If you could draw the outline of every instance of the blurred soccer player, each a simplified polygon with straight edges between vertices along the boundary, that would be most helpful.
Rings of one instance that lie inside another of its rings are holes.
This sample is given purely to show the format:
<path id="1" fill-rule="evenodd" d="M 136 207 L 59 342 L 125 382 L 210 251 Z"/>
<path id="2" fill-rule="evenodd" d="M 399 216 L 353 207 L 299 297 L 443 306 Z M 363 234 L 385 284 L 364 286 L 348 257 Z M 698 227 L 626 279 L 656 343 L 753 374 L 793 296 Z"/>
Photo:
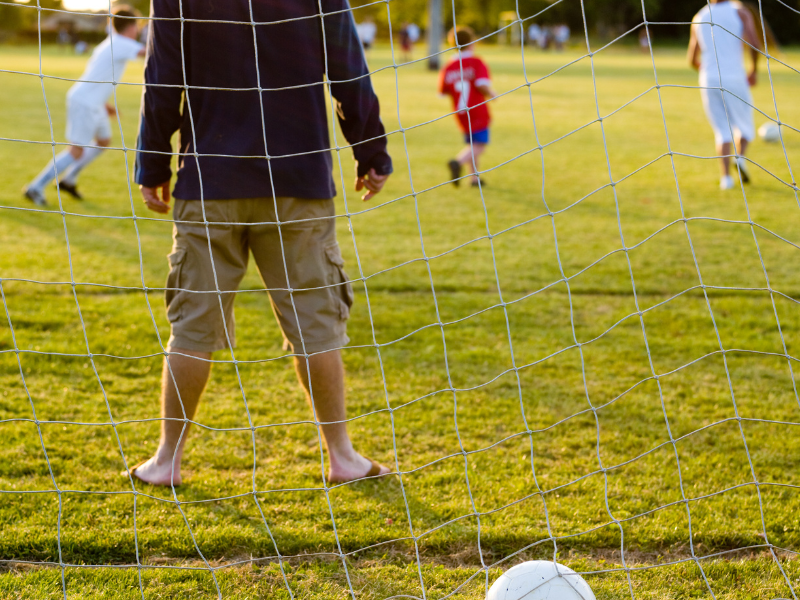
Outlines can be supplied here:
<path id="1" fill-rule="evenodd" d="M 363 21 L 356 26 L 356 31 L 365 51 L 371 49 L 374 45 L 377 34 L 377 26 L 371 16 L 367 16 Z"/>
<path id="2" fill-rule="evenodd" d="M 477 186 L 483 182 L 476 173 L 479 160 L 490 140 L 489 128 L 491 119 L 487 101 L 496 96 L 491 87 L 489 70 L 484 61 L 474 55 L 472 45 L 477 40 L 474 31 L 468 27 L 459 27 L 448 32 L 448 40 L 451 46 L 458 45 L 460 49 L 459 54 L 440 72 L 439 87 L 440 94 L 452 97 L 459 125 L 464 133 L 466 146 L 456 157 L 447 163 L 454 186 L 459 186 L 462 168 L 465 165 L 471 176 L 471 186 Z"/>
<path id="3" fill-rule="evenodd" d="M 79 82 L 75 83 L 67 93 L 67 116 L 66 139 L 72 145 L 57 155 L 32 182 L 25 187 L 22 193 L 38 206 L 46 206 L 45 187 L 57 177 L 59 187 L 77 199 L 83 199 L 77 188 L 77 177 L 82 170 L 102 153 L 102 149 L 110 145 L 111 135 L 110 115 L 116 114 L 115 107 L 107 102 L 114 91 L 114 82 L 121 80 L 129 60 L 145 55 L 145 47 L 137 41 L 139 30 L 137 19 L 140 15 L 128 6 L 119 6 L 113 9 L 109 36 L 96 47 Z"/>
<path id="4" fill-rule="evenodd" d="M 327 447 L 330 466 L 328 484 L 389 473 L 389 469 L 356 452 L 348 434 L 341 349 L 349 342 L 346 326 L 354 296 L 336 238 L 335 197 L 325 94 L 328 88 L 337 102 L 339 123 L 356 159 L 356 191 L 365 190 L 364 201 L 379 193 L 392 171 L 380 110 L 347 1 L 298 2 L 283 0 L 204 2 L 197 0 L 153 0 L 135 178 L 148 208 L 159 213 L 170 212 L 172 134 L 180 130 L 172 251 L 166 296 L 171 333 L 162 374 L 160 443 L 154 456 L 129 470 L 131 476 L 156 485 L 181 484 L 181 459 L 186 439 L 184 418 L 193 419 L 210 374 L 212 353 L 235 345 L 234 298 L 253 254 L 300 381 L 312 406 Z M 281 390 L 261 402 L 283 402 Z"/>
<path id="5" fill-rule="evenodd" d="M 542 28 L 536 23 L 531 23 L 527 31 L 527 40 L 528 44 L 534 47 L 538 47 L 539 41 L 542 34 Z"/>
<path id="6" fill-rule="evenodd" d="M 752 15 L 741 3 L 730 0 L 710 0 L 712 4 L 706 6 L 695 15 L 691 29 L 688 57 L 691 66 L 698 70 L 704 109 L 714 132 L 717 153 L 721 158 L 721 170 L 720 189 L 727 190 L 733 188 L 734 184 L 730 173 L 731 155 L 735 153 L 742 183 L 748 183 L 750 179 L 744 155 L 755 134 L 750 87 L 756 85 L 760 43 Z M 752 65 L 748 74 L 745 69 L 744 42 L 749 45 Z"/>

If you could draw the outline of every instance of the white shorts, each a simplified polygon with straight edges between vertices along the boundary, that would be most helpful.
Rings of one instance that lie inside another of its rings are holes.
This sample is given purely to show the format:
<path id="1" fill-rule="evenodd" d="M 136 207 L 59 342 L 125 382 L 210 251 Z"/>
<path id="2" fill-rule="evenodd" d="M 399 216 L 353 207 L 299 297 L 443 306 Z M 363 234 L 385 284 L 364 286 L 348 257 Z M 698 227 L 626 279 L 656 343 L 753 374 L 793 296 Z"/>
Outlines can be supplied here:
<path id="1" fill-rule="evenodd" d="M 718 89 L 701 89 L 703 104 L 707 118 L 713 129 L 716 143 L 719 144 L 732 142 L 732 131 L 736 132 L 745 140 L 752 141 L 755 136 L 751 91 L 745 80 L 744 85 L 731 86 L 726 82 L 723 92 Z M 704 84 L 701 80 L 701 85 L 714 87 L 719 85 L 716 81 Z"/>
<path id="2" fill-rule="evenodd" d="M 67 109 L 66 139 L 71 145 L 80 146 L 94 145 L 95 140 L 107 140 L 111 138 L 111 126 L 105 106 L 92 106 L 67 100 Z"/>

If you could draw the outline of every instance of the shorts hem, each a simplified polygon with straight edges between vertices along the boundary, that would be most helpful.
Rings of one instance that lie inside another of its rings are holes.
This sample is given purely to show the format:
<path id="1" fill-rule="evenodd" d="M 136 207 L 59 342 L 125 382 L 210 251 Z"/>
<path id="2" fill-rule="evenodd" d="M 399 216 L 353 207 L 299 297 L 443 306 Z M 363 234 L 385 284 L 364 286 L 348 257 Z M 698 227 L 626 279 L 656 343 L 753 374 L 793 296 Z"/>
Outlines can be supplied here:
<path id="1" fill-rule="evenodd" d="M 344 348 L 350 342 L 350 338 L 344 334 L 323 342 L 313 342 L 305 341 L 305 353 L 309 355 L 318 354 L 330 351 Z M 290 353 L 301 356 L 303 355 L 303 344 L 298 342 L 296 346 L 291 342 L 287 340 Z"/>
<path id="2" fill-rule="evenodd" d="M 212 353 L 221 350 L 229 349 L 230 347 L 226 339 L 218 340 L 213 343 L 204 343 L 191 340 L 185 337 L 172 335 L 169 339 L 167 348 L 179 348 L 196 352 L 207 352 Z M 232 346 L 235 348 L 235 339 Z"/>
<path id="3" fill-rule="evenodd" d="M 469 144 L 474 143 L 485 144 L 489 144 L 490 140 L 490 131 L 489 126 L 480 130 L 471 132 L 465 132 L 464 137 L 465 143 Z"/>
<path id="4" fill-rule="evenodd" d="M 734 143 L 734 138 L 730 134 L 726 133 L 725 135 L 715 134 L 715 144 Z M 741 139 L 749 143 L 753 142 L 755 136 L 743 134 L 740 130 L 737 133 Z"/>

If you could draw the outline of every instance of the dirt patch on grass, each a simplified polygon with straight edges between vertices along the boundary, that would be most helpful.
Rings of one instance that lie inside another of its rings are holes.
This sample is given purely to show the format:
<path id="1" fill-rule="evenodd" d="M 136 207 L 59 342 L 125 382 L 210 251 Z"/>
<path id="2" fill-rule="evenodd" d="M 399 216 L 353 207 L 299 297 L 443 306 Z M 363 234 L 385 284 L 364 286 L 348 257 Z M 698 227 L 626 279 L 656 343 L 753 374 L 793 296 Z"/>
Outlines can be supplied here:
<path id="1" fill-rule="evenodd" d="M 559 553 L 556 559 L 560 562 L 569 564 L 579 562 L 591 570 L 600 570 L 659 566 L 690 561 L 695 559 L 702 561 L 720 560 L 734 562 L 752 560 L 773 559 L 773 554 L 782 561 L 797 560 L 798 556 L 794 553 L 776 548 L 756 547 L 710 552 L 701 546 L 695 546 L 694 557 L 688 547 L 656 551 L 626 550 L 623 557 L 619 548 L 582 549 L 574 548 Z M 484 552 L 482 561 L 476 547 L 464 545 L 438 555 L 420 553 L 418 559 L 415 551 L 395 548 L 383 552 L 360 556 L 356 555 L 345 555 L 348 568 L 365 569 L 390 565 L 406 565 L 418 562 L 425 566 L 440 566 L 451 569 L 462 568 L 498 568 L 504 570 L 517 563 L 530 560 L 553 560 L 552 548 L 545 549 L 539 546 L 518 552 L 508 556 L 497 556 L 490 552 Z M 282 563 L 292 568 L 321 564 L 334 565 L 342 563 L 342 557 L 333 553 L 309 553 L 278 558 L 247 555 L 234 555 L 207 561 L 163 556 L 147 556 L 142 562 L 142 567 L 174 567 L 188 569 L 249 569 Z M 0 572 L 26 572 L 46 568 L 58 568 L 58 564 L 50 562 L 32 563 L 8 561 L 0 564 Z"/>

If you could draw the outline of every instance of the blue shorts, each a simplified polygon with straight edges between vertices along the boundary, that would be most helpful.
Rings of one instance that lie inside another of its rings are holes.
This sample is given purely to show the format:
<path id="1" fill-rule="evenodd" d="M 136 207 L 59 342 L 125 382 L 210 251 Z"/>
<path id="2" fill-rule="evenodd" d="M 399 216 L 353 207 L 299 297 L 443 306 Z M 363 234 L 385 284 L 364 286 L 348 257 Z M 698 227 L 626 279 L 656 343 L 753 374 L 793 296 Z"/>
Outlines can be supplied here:
<path id="1" fill-rule="evenodd" d="M 465 143 L 470 144 L 471 142 L 483 144 L 488 144 L 490 139 L 490 132 L 489 128 L 485 128 L 485 129 L 475 132 L 465 134 Z"/>

